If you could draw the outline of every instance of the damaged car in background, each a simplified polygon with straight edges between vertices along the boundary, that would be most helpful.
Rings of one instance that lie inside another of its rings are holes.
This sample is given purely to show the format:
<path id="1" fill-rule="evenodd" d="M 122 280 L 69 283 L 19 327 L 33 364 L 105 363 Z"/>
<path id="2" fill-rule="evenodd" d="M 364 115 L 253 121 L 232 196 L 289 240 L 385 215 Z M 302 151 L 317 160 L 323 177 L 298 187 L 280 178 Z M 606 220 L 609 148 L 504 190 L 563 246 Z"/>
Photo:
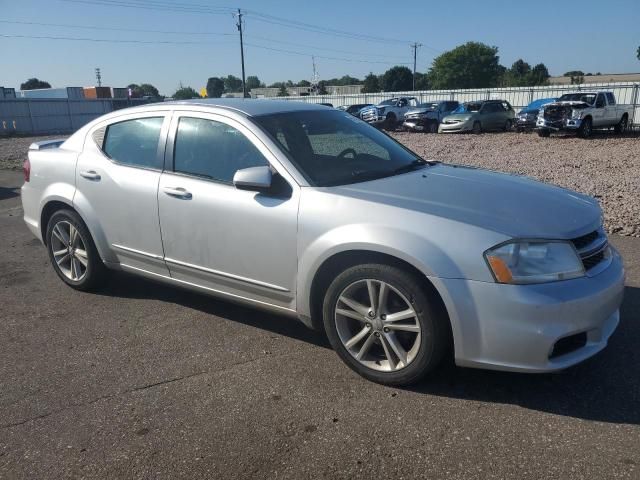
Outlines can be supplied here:
<path id="1" fill-rule="evenodd" d="M 600 92 L 581 92 L 564 94 L 555 102 L 544 105 L 539 112 L 536 125 L 539 136 L 548 137 L 552 132 L 565 131 L 573 131 L 583 138 L 591 137 L 594 129 L 608 129 L 612 127 L 617 134 L 626 131 L 634 107 L 630 105 L 617 104 L 614 94 L 605 90 Z"/>
<path id="2" fill-rule="evenodd" d="M 437 133 L 439 124 L 444 117 L 450 114 L 459 106 L 459 102 L 455 101 L 442 101 L 438 102 L 429 102 L 421 104 L 405 113 L 404 119 L 403 128 L 410 131 L 417 131 L 422 132 Z"/>

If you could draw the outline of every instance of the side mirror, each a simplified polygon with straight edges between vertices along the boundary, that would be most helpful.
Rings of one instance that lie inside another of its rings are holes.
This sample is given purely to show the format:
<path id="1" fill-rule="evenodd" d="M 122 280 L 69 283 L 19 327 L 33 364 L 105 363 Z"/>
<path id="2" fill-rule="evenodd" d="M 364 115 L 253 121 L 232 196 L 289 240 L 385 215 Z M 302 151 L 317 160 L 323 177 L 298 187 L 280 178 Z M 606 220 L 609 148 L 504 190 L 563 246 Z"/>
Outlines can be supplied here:
<path id="1" fill-rule="evenodd" d="M 270 166 L 260 166 L 241 169 L 236 171 L 233 178 L 233 184 L 237 189 L 263 192 L 269 189 L 272 184 L 272 172 Z"/>

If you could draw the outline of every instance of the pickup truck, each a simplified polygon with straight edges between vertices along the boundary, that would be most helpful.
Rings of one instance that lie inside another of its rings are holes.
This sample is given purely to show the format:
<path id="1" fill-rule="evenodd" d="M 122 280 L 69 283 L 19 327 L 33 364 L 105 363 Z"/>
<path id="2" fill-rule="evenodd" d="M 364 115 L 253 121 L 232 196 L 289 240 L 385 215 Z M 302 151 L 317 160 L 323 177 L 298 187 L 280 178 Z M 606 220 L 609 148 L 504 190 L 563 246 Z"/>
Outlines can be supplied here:
<path id="1" fill-rule="evenodd" d="M 548 137 L 552 132 L 563 131 L 576 131 L 581 138 L 587 138 L 591 136 L 594 129 L 601 129 L 613 127 L 616 133 L 621 133 L 625 131 L 633 110 L 631 105 L 617 104 L 613 93 L 608 91 L 590 92 L 589 91 L 564 94 L 555 102 L 546 104 L 540 108 L 536 123 L 536 128 L 540 137 Z"/>
<path id="2" fill-rule="evenodd" d="M 403 122 L 406 112 L 418 105 L 416 97 L 395 97 L 384 101 L 375 106 L 363 109 L 360 113 L 360 118 L 371 125 L 389 130 L 393 130 Z"/>
<path id="3" fill-rule="evenodd" d="M 437 133 L 439 124 L 443 118 L 453 112 L 460 104 L 456 101 L 441 101 L 439 102 L 429 102 L 421 104 L 416 107 L 411 109 L 405 113 L 403 127 L 408 130 L 413 131 L 426 131 L 432 133 Z"/>

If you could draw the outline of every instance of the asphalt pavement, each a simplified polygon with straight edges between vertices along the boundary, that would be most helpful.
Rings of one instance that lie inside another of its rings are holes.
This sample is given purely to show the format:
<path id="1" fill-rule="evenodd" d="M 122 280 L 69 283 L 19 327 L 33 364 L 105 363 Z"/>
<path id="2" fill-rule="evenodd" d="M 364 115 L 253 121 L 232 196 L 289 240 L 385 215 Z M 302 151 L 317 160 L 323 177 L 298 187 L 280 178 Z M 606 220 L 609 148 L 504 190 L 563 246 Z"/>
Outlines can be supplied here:
<path id="1" fill-rule="evenodd" d="M 627 269 L 627 285 L 621 323 L 608 348 L 587 362 L 558 374 L 526 375 L 457 368 L 449 362 L 419 385 L 405 389 L 384 387 L 364 380 L 343 365 L 322 336 L 293 320 L 118 273 L 100 293 L 79 293 L 65 286 L 52 271 L 45 250 L 23 225 L 19 194 L 21 173 L 0 170 L 0 478 L 15 479 L 56 478 L 348 478 L 581 479 L 640 478 L 640 238 L 612 236 L 610 241 L 622 251 Z"/>

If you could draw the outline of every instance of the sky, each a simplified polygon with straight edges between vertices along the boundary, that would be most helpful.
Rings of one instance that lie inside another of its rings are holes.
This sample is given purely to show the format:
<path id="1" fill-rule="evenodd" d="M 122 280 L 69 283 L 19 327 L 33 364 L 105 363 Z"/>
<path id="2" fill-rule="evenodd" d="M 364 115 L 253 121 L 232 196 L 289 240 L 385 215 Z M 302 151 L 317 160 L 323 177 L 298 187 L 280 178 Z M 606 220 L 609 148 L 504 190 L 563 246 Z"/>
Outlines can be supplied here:
<path id="1" fill-rule="evenodd" d="M 213 0 L 0 0 L 0 86 L 19 88 L 20 83 L 33 76 L 45 80 L 54 87 L 95 85 L 95 67 L 101 67 L 103 85 L 121 87 L 133 83 L 150 83 L 169 96 L 182 84 L 200 90 L 211 76 L 241 75 L 239 40 L 231 8 L 246 11 L 244 18 L 246 75 L 256 75 L 267 84 L 277 81 L 311 79 L 313 54 L 320 79 L 334 78 L 347 74 L 361 78 L 370 72 L 381 73 L 395 64 L 406 64 L 412 68 L 413 54 L 410 44 L 418 41 L 417 69 L 425 73 L 436 55 L 468 41 L 478 41 L 498 47 L 501 64 L 509 66 L 520 57 L 531 64 L 545 63 L 553 76 L 572 70 L 608 73 L 640 72 L 636 51 L 640 43 L 640 0 L 615 0 L 605 3 L 589 0 L 539 0 L 535 2 L 487 0 L 423 1 L 319 1 L 291 0 L 275 1 L 239 0 L 233 2 Z"/>

